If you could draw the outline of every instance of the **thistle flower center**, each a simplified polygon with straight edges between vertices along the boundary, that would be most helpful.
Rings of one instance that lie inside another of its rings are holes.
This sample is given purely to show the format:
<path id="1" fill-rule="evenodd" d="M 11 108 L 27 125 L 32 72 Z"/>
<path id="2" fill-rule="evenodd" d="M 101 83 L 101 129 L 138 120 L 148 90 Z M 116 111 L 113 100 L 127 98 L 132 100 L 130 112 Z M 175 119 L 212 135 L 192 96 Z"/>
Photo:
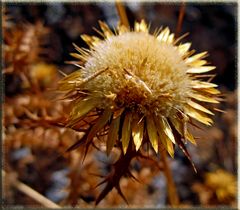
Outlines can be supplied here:
<path id="1" fill-rule="evenodd" d="M 142 32 L 129 32 L 116 36 L 110 37 L 94 47 L 88 60 L 85 65 L 85 70 L 83 74 L 86 78 L 94 74 L 103 69 L 108 69 L 85 85 L 88 90 L 92 90 L 96 96 L 103 98 L 102 105 L 118 108 L 122 106 L 138 110 L 143 113 L 152 112 L 166 116 L 170 115 L 174 108 L 181 109 L 187 101 L 189 92 L 191 89 L 189 76 L 186 74 L 187 66 L 177 49 L 173 44 L 159 41 L 155 36 Z"/>

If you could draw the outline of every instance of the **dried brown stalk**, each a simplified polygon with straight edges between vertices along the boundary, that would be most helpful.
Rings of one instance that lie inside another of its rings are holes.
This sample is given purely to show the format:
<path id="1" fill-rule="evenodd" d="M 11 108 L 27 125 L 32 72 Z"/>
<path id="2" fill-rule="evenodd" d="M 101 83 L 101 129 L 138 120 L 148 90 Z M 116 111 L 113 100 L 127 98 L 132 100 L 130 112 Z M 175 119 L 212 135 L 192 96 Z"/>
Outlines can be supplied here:
<path id="1" fill-rule="evenodd" d="M 176 37 L 179 37 L 181 30 L 183 22 L 183 20 L 185 12 L 185 7 L 186 7 L 184 2 L 183 2 L 180 9 L 178 20 L 176 32 Z"/>
<path id="2" fill-rule="evenodd" d="M 164 165 L 163 169 L 167 180 L 168 196 L 170 204 L 173 207 L 177 207 L 179 204 L 179 199 L 176 188 L 171 171 L 169 167 L 169 164 L 167 160 L 167 153 L 165 149 L 161 154 L 162 156 L 163 165 Z"/>
<path id="3" fill-rule="evenodd" d="M 129 22 L 127 16 L 126 11 L 122 3 L 123 2 L 121 2 L 117 0 L 116 2 L 116 6 L 118 13 L 118 14 L 120 18 L 121 24 L 126 25 L 124 26 L 129 27 Z"/>
<path id="4" fill-rule="evenodd" d="M 45 197 L 27 185 L 21 182 L 16 179 L 14 179 L 13 181 L 12 179 L 11 185 L 15 187 L 18 190 L 31 198 L 43 206 L 49 208 L 53 208 L 57 209 L 61 208 L 61 207 Z M 6 172 L 2 170 L 2 173 L 3 177 L 7 177 L 8 176 Z"/>

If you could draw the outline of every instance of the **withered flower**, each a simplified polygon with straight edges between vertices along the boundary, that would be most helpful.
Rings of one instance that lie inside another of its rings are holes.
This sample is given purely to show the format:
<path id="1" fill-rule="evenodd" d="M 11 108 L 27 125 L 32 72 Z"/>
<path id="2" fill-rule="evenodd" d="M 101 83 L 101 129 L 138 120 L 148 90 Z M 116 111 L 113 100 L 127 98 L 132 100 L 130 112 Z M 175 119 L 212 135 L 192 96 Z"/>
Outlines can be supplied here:
<path id="1" fill-rule="evenodd" d="M 134 177 L 131 173 L 129 167 L 132 159 L 136 157 L 146 157 L 143 153 L 147 147 L 142 146 L 146 144 L 151 145 L 154 151 L 161 154 L 165 158 L 165 149 L 173 158 L 175 143 L 179 146 L 190 161 L 196 172 L 196 170 L 185 145 L 187 141 L 196 144 L 195 139 L 187 128 L 187 124 L 195 125 L 193 119 L 209 126 L 214 122 L 210 117 L 214 113 L 203 106 L 203 102 L 212 103 L 217 103 L 220 92 L 216 89 L 217 85 L 210 82 L 214 75 L 204 73 L 214 70 L 215 66 L 209 66 L 205 59 L 207 52 L 193 55 L 195 51 L 190 49 L 191 43 L 178 44 L 183 37 L 175 38 L 168 28 L 155 30 L 154 34 L 150 34 L 148 25 L 143 20 L 139 23 L 135 22 L 134 31 L 121 24 L 113 31 L 104 23 L 100 21 L 101 31 L 96 30 L 104 39 L 94 36 L 82 35 L 82 39 L 89 45 L 90 49 L 80 48 L 74 45 L 78 53 L 72 53 L 72 56 L 80 60 L 71 62 L 80 69 L 66 76 L 59 83 L 59 90 L 65 92 L 65 98 L 72 100 L 72 109 L 67 122 L 67 126 L 79 131 L 84 131 L 83 137 L 70 147 L 67 152 L 82 146 L 85 150 L 83 161 L 91 144 L 96 148 L 96 142 L 105 142 L 107 155 L 111 152 L 114 146 L 122 151 L 120 157 L 112 166 L 112 170 L 99 184 L 107 183 L 96 200 L 96 205 L 115 187 L 119 195 L 127 202 L 120 188 L 120 181 L 122 176 Z M 202 80 L 209 77 L 208 81 Z"/>
<path id="2" fill-rule="evenodd" d="M 80 69 L 63 78 L 59 83 L 59 90 L 67 92 L 72 98 L 73 107 L 70 114 L 68 126 L 73 127 L 95 110 L 98 117 L 94 122 L 86 137 L 86 142 L 90 142 L 100 132 L 108 127 L 108 136 L 106 145 L 108 155 L 116 142 L 121 141 L 123 152 L 126 153 L 130 140 L 133 140 L 136 151 L 148 140 L 151 144 L 153 149 L 158 152 L 161 145 L 167 150 L 170 156 L 174 157 L 174 144 L 178 143 L 181 148 L 185 148 L 182 138 L 195 144 L 194 138 L 187 128 L 187 123 L 192 123 L 192 118 L 206 125 L 210 126 L 213 122 L 210 117 L 214 113 L 202 105 L 203 102 L 212 103 L 218 103 L 218 96 L 220 92 L 216 89 L 217 85 L 200 79 L 209 76 L 203 74 L 216 68 L 208 65 L 205 59 L 207 52 L 193 55 L 195 50 L 190 50 L 191 43 L 178 44 L 181 38 L 175 39 L 169 28 L 156 30 L 154 34 L 150 34 L 148 25 L 143 20 L 139 23 L 135 22 L 134 31 L 120 24 L 113 33 L 105 23 L 99 22 L 102 32 L 98 31 L 104 39 L 95 36 L 81 35 L 82 39 L 89 45 L 90 49 L 75 47 L 78 52 L 71 55 L 80 60 L 73 63 Z"/>
<path id="3" fill-rule="evenodd" d="M 236 197 L 237 188 L 237 184 L 236 177 L 232 174 L 228 172 L 221 169 L 218 169 L 218 170 L 214 172 L 210 172 L 205 175 L 205 185 L 212 190 L 215 194 L 218 200 L 222 202 L 229 200 Z"/>

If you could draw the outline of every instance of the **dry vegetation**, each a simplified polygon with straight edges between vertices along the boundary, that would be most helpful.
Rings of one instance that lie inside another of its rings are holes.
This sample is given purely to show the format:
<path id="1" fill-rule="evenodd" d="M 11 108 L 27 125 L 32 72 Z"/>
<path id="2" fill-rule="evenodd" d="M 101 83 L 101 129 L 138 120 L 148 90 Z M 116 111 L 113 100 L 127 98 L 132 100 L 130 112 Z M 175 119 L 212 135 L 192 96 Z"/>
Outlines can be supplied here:
<path id="1" fill-rule="evenodd" d="M 94 120 L 94 116 L 89 116 L 72 128 L 66 127 L 71 106 L 69 100 L 63 100 L 56 90 L 58 81 L 64 77 L 59 70 L 67 74 L 73 71 L 69 65 L 62 65 L 62 59 L 69 60 L 69 57 L 62 57 L 58 54 L 61 50 L 66 50 L 65 55 L 74 50 L 69 43 L 77 41 L 81 33 L 89 33 L 92 26 L 96 26 L 97 20 L 102 17 L 103 9 L 95 5 L 80 6 L 62 5 L 66 14 L 54 24 L 45 24 L 43 20 L 39 20 L 41 7 L 37 5 L 27 6 L 4 6 L 2 23 L 3 31 L 3 74 L 5 81 L 5 92 L 3 108 L 3 156 L 4 166 L 2 171 L 4 179 L 3 192 L 4 206 L 30 206 L 61 207 L 65 206 L 94 207 L 94 203 L 101 201 L 98 207 L 127 207 L 126 202 L 132 207 L 156 207 L 179 203 L 181 207 L 223 205 L 236 207 L 237 135 L 237 89 L 231 85 L 236 82 L 233 77 L 229 76 L 224 80 L 226 71 L 234 72 L 234 60 L 227 60 L 228 55 L 222 53 L 226 47 L 233 55 L 236 41 L 229 50 L 228 36 L 223 46 L 208 49 L 213 52 L 212 59 L 217 68 L 216 73 L 220 75 L 215 81 L 219 86 L 225 100 L 216 106 L 225 113 L 217 112 L 214 117 L 215 126 L 208 128 L 199 125 L 202 129 L 192 128 L 191 132 L 196 136 L 197 146 L 186 144 L 199 173 L 195 173 L 187 159 L 177 147 L 175 153 L 175 158 L 163 159 L 155 155 L 153 150 L 146 149 L 139 153 L 127 153 L 125 157 L 115 146 L 108 157 L 105 152 L 106 148 L 105 144 L 95 138 L 85 157 L 85 147 L 79 147 L 72 151 L 66 152 L 73 144 L 82 138 L 88 127 Z M 148 17 L 150 9 L 154 15 L 153 25 L 160 21 L 156 15 L 160 12 L 163 24 L 170 18 L 170 28 L 177 22 L 179 7 L 158 4 L 153 8 L 148 5 L 143 5 L 135 9 L 135 14 L 128 8 L 127 13 L 131 24 L 133 17 L 137 18 Z M 216 22 L 222 31 L 226 26 L 224 20 L 220 19 L 218 15 L 214 16 L 214 8 L 207 8 L 203 10 L 190 6 L 186 10 L 186 21 L 196 18 L 191 12 L 198 9 L 197 16 L 201 12 L 208 14 L 212 22 Z M 27 9 L 32 9 L 31 13 L 33 21 L 29 22 L 25 20 L 22 13 L 19 18 L 15 15 Z M 199 40 L 197 30 L 204 34 L 203 22 L 199 23 L 198 27 L 191 37 L 193 42 Z M 115 187 L 109 194 L 103 193 L 107 187 L 98 184 L 105 181 Z M 226 5 L 226 20 L 233 13 L 234 7 Z M 59 47 L 59 40 L 68 39 L 67 47 Z M 208 44 L 209 40 L 203 35 L 202 40 Z M 65 34 L 56 35 L 58 30 Z M 212 16 L 207 13 L 208 9 L 212 12 Z M 223 58 L 216 63 L 218 56 Z M 176 189 L 171 182 L 175 181 Z"/>

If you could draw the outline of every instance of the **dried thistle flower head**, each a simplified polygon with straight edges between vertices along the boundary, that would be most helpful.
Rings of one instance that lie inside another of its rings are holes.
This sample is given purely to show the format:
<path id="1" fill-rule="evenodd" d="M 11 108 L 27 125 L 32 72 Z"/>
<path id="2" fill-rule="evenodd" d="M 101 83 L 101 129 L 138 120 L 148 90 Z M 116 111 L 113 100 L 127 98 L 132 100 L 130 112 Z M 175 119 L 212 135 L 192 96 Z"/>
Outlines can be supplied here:
<path id="1" fill-rule="evenodd" d="M 206 177 L 205 181 L 206 185 L 213 190 L 216 194 L 218 200 L 222 202 L 232 198 L 236 197 L 237 189 L 237 184 L 235 176 L 228 172 L 221 169 L 218 169 L 218 170 L 214 172 L 210 172 L 206 174 L 205 179 Z"/>
<path id="2" fill-rule="evenodd" d="M 47 54 L 45 52 L 46 50 L 44 45 L 46 44 L 46 36 L 49 32 L 49 29 L 45 27 L 42 22 L 39 21 L 34 24 L 26 23 L 11 29 L 5 33 L 4 40 L 4 59 L 5 63 L 4 68 L 4 73 L 17 73 L 15 74 L 27 73 L 29 69 L 28 68 L 30 64 L 36 63 L 40 61 L 43 54 Z"/>
<path id="3" fill-rule="evenodd" d="M 50 84 L 53 84 L 53 81 L 55 81 L 57 74 L 57 70 L 56 66 L 42 62 L 38 62 L 37 64 L 31 65 L 30 72 L 31 79 L 37 84 L 42 87 L 49 87 Z"/>
<path id="4" fill-rule="evenodd" d="M 216 67 L 207 65 L 206 57 L 208 52 L 193 55 L 194 51 L 190 49 L 191 43 L 177 44 L 181 39 L 175 39 L 169 28 L 157 30 L 154 34 L 150 34 L 146 22 L 135 23 L 134 31 L 120 24 L 113 33 L 105 23 L 100 22 L 102 39 L 95 36 L 82 35 L 82 39 L 89 45 L 90 49 L 75 47 L 78 52 L 71 55 L 80 60 L 74 63 L 81 69 L 67 76 L 59 82 L 59 90 L 66 91 L 68 95 L 72 93 L 73 106 L 68 125 L 74 127 L 84 118 L 94 111 L 97 115 L 85 136 L 85 142 L 90 143 L 92 139 L 104 130 L 108 129 L 107 148 L 108 154 L 116 143 L 121 143 L 124 155 L 133 142 L 137 151 L 145 142 L 149 142 L 157 153 L 160 148 L 165 148 L 173 158 L 174 152 L 174 144 L 178 144 L 187 156 L 189 156 L 182 140 L 187 140 L 195 144 L 195 140 L 187 129 L 187 123 L 192 123 L 191 118 L 210 126 L 213 122 L 210 117 L 213 113 L 202 105 L 203 102 L 212 103 L 218 103 L 217 97 L 220 92 L 216 89 L 217 85 L 202 80 L 204 73 L 211 71 Z M 78 142 L 71 148 L 76 148 Z"/>

